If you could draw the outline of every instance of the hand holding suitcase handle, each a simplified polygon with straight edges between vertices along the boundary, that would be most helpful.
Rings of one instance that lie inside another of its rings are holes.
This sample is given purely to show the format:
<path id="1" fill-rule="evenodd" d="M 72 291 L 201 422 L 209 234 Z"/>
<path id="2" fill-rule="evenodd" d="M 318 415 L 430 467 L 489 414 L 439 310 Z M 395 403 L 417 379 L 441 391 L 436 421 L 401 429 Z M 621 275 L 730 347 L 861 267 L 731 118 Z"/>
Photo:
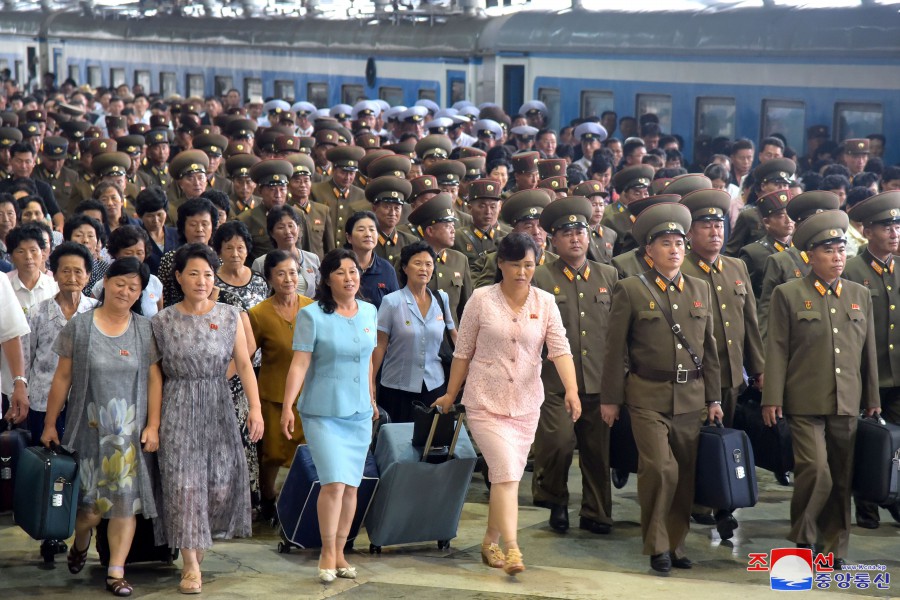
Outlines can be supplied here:
<path id="1" fill-rule="evenodd" d="M 40 439 L 41 444 L 49 449 L 53 450 L 54 446 L 59 446 L 60 442 L 55 424 L 45 424 L 43 432 Z"/>
<path id="2" fill-rule="evenodd" d="M 881 425 L 886 425 L 886 422 L 881 415 L 879 410 L 878 412 L 874 412 L 873 409 L 868 409 L 860 412 L 860 418 L 866 419 L 867 418 L 876 422 Z"/>

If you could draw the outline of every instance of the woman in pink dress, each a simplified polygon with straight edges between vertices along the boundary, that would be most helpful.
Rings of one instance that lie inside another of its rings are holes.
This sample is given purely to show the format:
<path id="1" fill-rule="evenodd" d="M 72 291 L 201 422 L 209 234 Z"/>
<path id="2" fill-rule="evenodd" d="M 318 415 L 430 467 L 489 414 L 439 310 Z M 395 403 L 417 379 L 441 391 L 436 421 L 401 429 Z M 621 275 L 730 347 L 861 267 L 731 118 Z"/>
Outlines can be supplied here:
<path id="1" fill-rule="evenodd" d="M 466 305 L 461 321 L 447 392 L 433 404 L 446 412 L 454 402 L 464 381 L 463 402 L 469 427 L 489 467 L 491 486 L 487 529 L 482 544 L 482 560 L 488 565 L 514 575 L 525 569 L 517 541 L 518 489 L 538 423 L 544 395 L 541 378 L 542 350 L 545 345 L 566 389 L 565 402 L 574 422 L 581 414 L 574 364 L 559 311 L 552 295 L 531 286 L 536 263 L 537 247 L 530 236 L 513 232 L 502 240 L 498 248 L 497 284 L 476 290 Z M 500 537 L 505 542 L 506 553 L 499 548 Z"/>

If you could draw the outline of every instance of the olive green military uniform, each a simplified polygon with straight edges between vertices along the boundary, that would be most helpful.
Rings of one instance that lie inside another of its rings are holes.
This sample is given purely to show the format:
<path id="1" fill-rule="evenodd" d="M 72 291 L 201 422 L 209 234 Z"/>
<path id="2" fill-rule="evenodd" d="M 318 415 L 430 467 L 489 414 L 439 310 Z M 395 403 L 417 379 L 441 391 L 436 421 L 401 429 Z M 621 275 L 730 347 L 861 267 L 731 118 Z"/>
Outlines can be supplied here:
<path id="1" fill-rule="evenodd" d="M 643 248 L 638 248 L 613 257 L 610 264 L 617 270 L 620 279 L 624 279 L 628 277 L 641 274 L 653 268 L 653 262 L 651 258 L 646 255 Z"/>
<path id="2" fill-rule="evenodd" d="M 745 206 L 739 213 L 737 219 L 728 239 L 725 249 L 725 253 L 730 256 L 737 256 L 742 248 L 753 242 L 762 238 L 767 234 L 766 230 L 755 204 Z"/>
<path id="3" fill-rule="evenodd" d="M 342 245 L 346 239 L 344 228 L 346 217 L 350 204 L 365 201 L 365 194 L 363 190 L 352 185 L 346 190 L 339 190 L 330 179 L 311 185 L 310 198 L 314 201 L 329 207 L 330 215 L 334 231 L 334 237 L 337 244 Z"/>
<path id="4" fill-rule="evenodd" d="M 275 246 L 269 236 L 267 228 L 267 217 L 268 211 L 262 200 L 256 207 L 239 215 L 237 219 L 246 225 L 250 233 L 253 247 L 246 260 L 248 267 L 256 259 L 274 250 Z M 250 176 L 259 187 L 268 186 L 286 186 L 293 172 L 293 166 L 288 161 L 277 159 L 270 159 L 253 164 L 250 168 Z"/>
<path id="5" fill-rule="evenodd" d="M 770 256 L 778 252 L 782 252 L 786 249 L 785 245 L 779 242 L 770 235 L 766 235 L 765 237 L 741 248 L 736 256 L 744 262 L 747 268 L 753 293 L 758 301 L 762 290 L 762 282 L 765 269 L 766 259 Z"/>
<path id="6" fill-rule="evenodd" d="M 677 557 L 683 557 L 694 491 L 697 448 L 702 415 L 708 403 L 718 401 L 722 395 L 710 289 L 706 282 L 680 273 L 670 282 L 654 270 L 646 275 L 655 297 L 638 276 L 618 281 L 613 294 L 602 377 L 603 403 L 627 405 L 639 454 L 638 489 L 644 554 L 655 555 L 670 551 Z M 686 207 L 668 203 L 651 207 L 641 214 L 635 225 L 639 239 L 648 240 L 651 233 L 684 232 L 690 227 L 691 217 Z M 659 305 L 660 300 L 669 311 L 702 363 L 702 370 L 695 368 L 689 353 L 674 335 Z"/>
<path id="7" fill-rule="evenodd" d="M 618 201 L 607 207 L 601 220 L 601 225 L 611 229 L 616 235 L 612 255 L 616 256 L 629 250 L 624 247 L 626 235 L 629 233 L 634 222 L 635 218 L 628 209 L 621 201 Z"/>
<path id="8" fill-rule="evenodd" d="M 139 167 L 139 172 L 144 174 L 152 184 L 159 186 L 165 189 L 168 187 L 172 179 L 168 171 L 168 163 L 162 167 L 151 166 L 148 162 Z"/>
<path id="9" fill-rule="evenodd" d="M 64 215 L 68 217 L 73 215 L 76 205 L 73 201 L 75 190 L 80 180 L 79 175 L 73 170 L 67 167 L 63 166 L 58 176 L 47 171 L 45 167 L 41 166 L 37 166 L 34 170 L 32 177 L 37 180 L 43 181 L 50 185 L 53 190 L 55 198 Z"/>
<path id="10" fill-rule="evenodd" d="M 334 229 L 332 225 L 330 212 L 327 206 L 312 201 L 308 199 L 304 207 L 289 200 L 288 204 L 301 214 L 302 248 L 317 255 L 321 259 L 328 252 L 336 247 L 334 237 Z"/>
<path id="11" fill-rule="evenodd" d="M 850 500 L 857 419 L 861 408 L 879 407 L 876 339 L 872 301 L 868 288 L 840 277 L 829 286 L 813 272 L 806 277 L 787 282 L 775 288 L 770 304 L 770 320 L 779 325 L 768 332 L 763 406 L 781 406 L 790 426 L 795 458 L 795 480 L 791 508 L 791 531 L 787 538 L 796 543 L 812 545 L 821 540 L 825 553 L 833 552 L 836 558 L 845 558 L 848 553 L 850 521 Z M 842 211 L 827 211 L 808 218 L 795 232 L 794 243 L 807 250 L 817 243 L 842 239 L 849 221 Z"/>
<path id="12" fill-rule="evenodd" d="M 588 257 L 589 259 L 602 264 L 610 264 L 613 258 L 613 251 L 619 236 L 612 229 L 601 224 L 595 229 L 591 227 L 590 231 Z"/>

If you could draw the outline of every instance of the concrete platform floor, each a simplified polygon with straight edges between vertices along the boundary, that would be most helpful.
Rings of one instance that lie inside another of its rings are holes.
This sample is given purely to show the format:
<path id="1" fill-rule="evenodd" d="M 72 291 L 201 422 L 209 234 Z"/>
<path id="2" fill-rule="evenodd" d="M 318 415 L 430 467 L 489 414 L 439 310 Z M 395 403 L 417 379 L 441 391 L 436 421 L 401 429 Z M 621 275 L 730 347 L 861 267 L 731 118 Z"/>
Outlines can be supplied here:
<path id="1" fill-rule="evenodd" d="M 760 470 L 760 500 L 758 506 L 737 512 L 741 525 L 732 541 L 722 543 L 713 527 L 693 525 L 688 540 L 689 555 L 695 562 L 695 568 L 663 578 L 648 574 L 648 558 L 640 554 L 640 534 L 635 477 L 621 490 L 613 490 L 615 527 L 611 535 L 599 536 L 577 529 L 581 479 L 576 465 L 572 465 L 570 486 L 573 490 L 570 517 L 575 528 L 561 536 L 547 526 L 548 510 L 531 507 L 530 473 L 526 473 L 520 488 L 519 540 L 528 570 L 514 579 L 482 565 L 478 552 L 485 524 L 488 494 L 479 474 L 473 478 L 457 536 L 448 550 L 438 550 L 436 543 L 384 548 L 381 555 L 370 555 L 365 531 L 361 532 L 350 560 L 361 573 L 356 581 L 338 580 L 326 586 L 315 579 L 317 552 L 294 550 L 287 555 L 277 553 L 278 534 L 267 524 L 256 524 L 253 538 L 216 543 L 204 562 L 203 598 L 230 599 L 332 598 L 363 599 L 410 598 L 418 600 L 527 600 L 545 598 L 590 599 L 754 598 L 771 597 L 768 572 L 747 572 L 747 554 L 792 545 L 784 539 L 788 529 L 791 489 L 777 485 L 770 473 Z M 75 577 L 68 573 L 63 555 L 52 566 L 41 563 L 37 544 L 12 524 L 9 514 L 0 517 L 0 598 L 82 599 L 111 597 L 103 589 L 104 572 L 92 547 L 86 569 Z M 884 510 L 879 530 L 852 529 L 850 559 L 855 562 L 886 565 L 892 579 L 900 578 L 900 528 Z M 135 587 L 134 598 L 176 598 L 180 561 L 174 565 L 133 565 L 127 569 L 127 578 Z M 891 581 L 891 589 L 851 589 L 807 592 L 803 597 L 889 597 L 900 594 L 900 581 Z"/>

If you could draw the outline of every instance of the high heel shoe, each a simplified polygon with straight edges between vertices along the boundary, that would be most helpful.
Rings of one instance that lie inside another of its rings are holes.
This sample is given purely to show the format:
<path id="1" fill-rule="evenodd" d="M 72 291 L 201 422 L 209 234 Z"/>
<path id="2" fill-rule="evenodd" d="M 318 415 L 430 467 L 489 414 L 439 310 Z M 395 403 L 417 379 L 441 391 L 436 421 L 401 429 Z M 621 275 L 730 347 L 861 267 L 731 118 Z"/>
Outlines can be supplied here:
<path id="1" fill-rule="evenodd" d="M 484 564 L 492 568 L 503 568 L 505 564 L 506 559 L 501 549 L 497 543 L 489 543 L 491 544 L 482 543 L 481 548 L 481 557 Z"/>
<path id="2" fill-rule="evenodd" d="M 503 567 L 504 572 L 508 575 L 515 575 L 524 571 L 525 567 L 523 563 L 523 556 L 518 548 L 509 548 L 507 551 L 505 564 Z"/>
<path id="3" fill-rule="evenodd" d="M 336 575 L 338 578 L 349 579 L 356 579 L 357 575 L 357 571 L 355 567 L 340 567 L 336 569 Z"/>
<path id="4" fill-rule="evenodd" d="M 334 581 L 337 575 L 337 569 L 318 569 L 318 579 L 323 583 L 330 583 Z"/>

